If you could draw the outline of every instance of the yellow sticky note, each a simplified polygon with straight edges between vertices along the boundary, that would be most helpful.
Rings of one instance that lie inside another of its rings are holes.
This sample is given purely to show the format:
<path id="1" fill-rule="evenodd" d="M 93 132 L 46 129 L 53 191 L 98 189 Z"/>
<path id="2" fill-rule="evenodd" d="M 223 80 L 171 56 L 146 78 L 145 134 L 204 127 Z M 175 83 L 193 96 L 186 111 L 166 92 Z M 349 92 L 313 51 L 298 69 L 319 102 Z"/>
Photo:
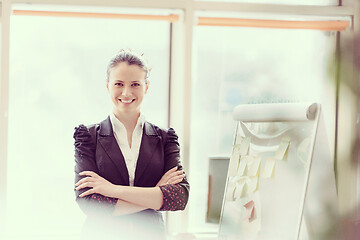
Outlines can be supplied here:
<path id="1" fill-rule="evenodd" d="M 240 161 L 237 173 L 238 176 L 244 176 L 248 160 L 248 156 L 241 156 L 240 159 Z"/>
<path id="2" fill-rule="evenodd" d="M 258 188 L 258 177 L 256 176 L 254 177 L 249 177 L 247 181 L 246 180 L 247 192 L 249 194 L 256 191 Z"/>
<path id="3" fill-rule="evenodd" d="M 238 199 L 243 197 L 245 192 L 244 189 L 246 181 L 246 179 L 242 179 L 237 182 L 236 187 L 234 193 L 234 198 L 237 199 Z"/>
<path id="4" fill-rule="evenodd" d="M 246 137 L 242 140 L 240 148 L 240 155 L 247 155 L 248 153 L 251 139 L 250 137 Z"/>
<path id="5" fill-rule="evenodd" d="M 235 146 L 236 144 L 236 146 L 240 146 L 242 141 L 243 137 L 239 136 L 236 136 Z"/>
<path id="6" fill-rule="evenodd" d="M 234 193 L 236 188 L 236 184 L 231 182 L 229 182 L 228 185 L 226 193 L 226 200 L 229 201 L 233 201 L 235 200 L 234 195 Z"/>
<path id="7" fill-rule="evenodd" d="M 286 152 L 289 146 L 290 142 L 290 138 L 288 137 L 283 137 L 281 141 L 278 149 L 275 154 L 275 159 L 281 160 L 283 159 Z"/>
<path id="8" fill-rule="evenodd" d="M 239 159 L 240 155 L 239 152 L 239 148 L 235 146 L 234 146 L 232 155 L 230 159 L 229 168 L 229 176 L 236 176 L 238 168 L 239 163 Z"/>
<path id="9" fill-rule="evenodd" d="M 248 172 L 247 175 L 250 176 L 257 176 L 259 171 L 261 160 L 262 159 L 258 156 L 252 156 L 250 160 L 249 159 L 247 164 L 248 168 Z"/>
<path id="10" fill-rule="evenodd" d="M 264 171 L 263 169 L 262 176 L 264 178 L 271 178 L 274 174 L 274 172 L 276 161 L 274 158 L 268 158 L 266 161 Z"/>

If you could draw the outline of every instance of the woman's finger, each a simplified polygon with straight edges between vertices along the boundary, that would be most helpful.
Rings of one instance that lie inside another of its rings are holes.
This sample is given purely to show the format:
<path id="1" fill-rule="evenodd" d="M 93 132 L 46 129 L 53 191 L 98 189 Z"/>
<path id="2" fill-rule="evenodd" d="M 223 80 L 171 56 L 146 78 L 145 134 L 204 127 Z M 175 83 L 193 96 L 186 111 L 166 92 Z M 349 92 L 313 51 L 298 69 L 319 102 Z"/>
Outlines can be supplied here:
<path id="1" fill-rule="evenodd" d="M 176 166 L 172 168 L 165 173 L 164 176 L 168 176 L 169 175 L 177 170 L 177 166 Z"/>
<path id="2" fill-rule="evenodd" d="M 181 182 L 185 176 L 186 175 L 181 175 L 174 177 L 168 180 L 168 183 L 173 184 Z"/>
<path id="3" fill-rule="evenodd" d="M 88 190 L 83 193 L 78 196 L 80 197 L 84 197 L 88 195 L 96 193 L 94 189 L 90 189 Z"/>
<path id="4" fill-rule="evenodd" d="M 169 182 L 167 183 L 174 184 L 181 182 L 185 176 L 183 173 L 182 175 L 180 175 L 173 177 L 167 181 Z"/>
<path id="5" fill-rule="evenodd" d="M 161 180 L 162 181 L 166 182 L 168 179 L 172 177 L 174 173 L 176 173 L 177 166 L 175 167 L 174 167 L 166 172 L 162 177 Z"/>
<path id="6" fill-rule="evenodd" d="M 183 180 L 181 179 L 177 179 L 179 180 L 175 180 L 168 183 L 169 184 L 174 185 L 179 183 Z"/>
<path id="7" fill-rule="evenodd" d="M 93 177 L 98 177 L 98 176 L 95 172 L 91 171 L 82 171 L 84 172 L 80 172 L 79 175 L 85 175 Z"/>
<path id="8" fill-rule="evenodd" d="M 175 180 L 168 183 L 169 184 L 174 185 L 179 183 L 183 180 L 181 179 L 177 179 L 179 180 Z"/>
<path id="9" fill-rule="evenodd" d="M 169 180 L 170 182 L 172 178 L 183 175 L 183 171 L 181 170 L 174 172 L 166 176 L 164 176 L 163 180 L 167 183 L 169 183 Z"/>
<path id="10" fill-rule="evenodd" d="M 167 176 L 170 176 L 171 177 L 183 174 L 183 170 L 178 170 L 178 171 L 171 173 Z"/>
<path id="11" fill-rule="evenodd" d="M 85 182 L 91 182 L 92 180 L 92 178 L 90 177 L 87 177 L 83 178 L 76 183 L 75 186 L 78 186 Z"/>
<path id="12" fill-rule="evenodd" d="M 179 175 L 179 173 L 177 173 L 178 166 L 176 166 L 174 167 L 169 170 L 163 175 L 159 181 L 156 186 L 162 186 L 168 184 L 168 181 L 171 177 Z"/>
<path id="13" fill-rule="evenodd" d="M 170 178 L 180 175 L 184 174 L 183 173 L 183 171 L 181 170 L 174 172 L 168 175 L 167 177 Z"/>
<path id="14" fill-rule="evenodd" d="M 83 183 L 74 189 L 79 190 L 85 188 L 93 187 L 94 186 L 93 182 L 87 182 Z"/>

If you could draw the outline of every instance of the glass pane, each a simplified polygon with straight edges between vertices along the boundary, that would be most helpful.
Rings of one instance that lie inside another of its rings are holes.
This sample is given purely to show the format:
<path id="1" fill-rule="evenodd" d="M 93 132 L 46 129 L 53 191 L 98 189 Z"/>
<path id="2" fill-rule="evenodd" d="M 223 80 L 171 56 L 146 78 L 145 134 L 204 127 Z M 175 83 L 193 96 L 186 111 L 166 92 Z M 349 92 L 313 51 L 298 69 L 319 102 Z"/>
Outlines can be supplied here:
<path id="1" fill-rule="evenodd" d="M 333 5 L 337 6 L 338 4 L 338 0 L 251 0 L 253 1 L 247 0 L 195 0 L 198 1 L 217 2 L 230 2 L 249 3 L 255 3 L 270 4 L 274 4 L 293 5 L 321 5 L 325 6 L 329 5 Z"/>
<path id="2" fill-rule="evenodd" d="M 163 127 L 167 127 L 168 111 L 169 22 L 155 21 L 105 19 L 13 16 L 11 20 L 11 52 L 9 124 L 8 193 L 8 234 L 20 234 L 38 236 L 51 234 L 74 236 L 80 232 L 85 217 L 75 202 L 74 187 L 74 156 L 73 137 L 74 127 L 80 124 L 99 123 L 111 113 L 112 105 L 105 86 L 106 67 L 111 57 L 122 48 L 130 48 L 139 53 L 144 52 L 152 68 L 150 78 L 151 84 L 143 105 L 142 111 L 147 120 Z"/>
<path id="3" fill-rule="evenodd" d="M 335 96 L 332 79 L 329 75 L 328 67 L 333 56 L 335 45 L 335 37 L 334 33 L 309 30 L 293 30 L 225 27 L 196 27 L 195 37 L 197 41 L 195 50 L 196 58 L 194 69 L 197 69 L 197 76 L 193 83 L 191 123 L 190 155 L 191 183 L 191 200 L 189 204 L 190 224 L 193 231 L 207 231 L 216 229 L 216 225 L 210 225 L 206 223 L 208 187 L 209 177 L 209 160 L 217 156 L 230 157 L 236 124 L 232 117 L 233 107 L 239 104 L 278 102 L 321 102 L 325 111 L 325 117 L 329 128 L 333 127 L 334 116 Z M 212 182 L 212 190 L 216 183 Z"/>

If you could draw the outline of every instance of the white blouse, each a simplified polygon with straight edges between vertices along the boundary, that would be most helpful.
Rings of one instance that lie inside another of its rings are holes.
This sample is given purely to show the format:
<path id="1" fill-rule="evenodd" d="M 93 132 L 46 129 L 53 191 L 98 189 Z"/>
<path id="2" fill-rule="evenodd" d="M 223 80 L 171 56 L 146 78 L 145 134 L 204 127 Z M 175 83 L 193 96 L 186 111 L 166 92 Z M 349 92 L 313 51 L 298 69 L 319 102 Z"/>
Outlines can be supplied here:
<path id="1" fill-rule="evenodd" d="M 141 113 L 137 121 L 134 131 L 132 135 L 132 139 L 131 148 L 130 147 L 128 141 L 126 129 L 124 125 L 119 121 L 113 113 L 110 115 L 110 119 L 113 129 L 113 133 L 125 160 L 125 161 L 129 175 L 129 180 L 130 186 L 134 186 L 135 171 L 139 153 L 143 132 L 143 127 L 145 120 L 145 118 Z"/>

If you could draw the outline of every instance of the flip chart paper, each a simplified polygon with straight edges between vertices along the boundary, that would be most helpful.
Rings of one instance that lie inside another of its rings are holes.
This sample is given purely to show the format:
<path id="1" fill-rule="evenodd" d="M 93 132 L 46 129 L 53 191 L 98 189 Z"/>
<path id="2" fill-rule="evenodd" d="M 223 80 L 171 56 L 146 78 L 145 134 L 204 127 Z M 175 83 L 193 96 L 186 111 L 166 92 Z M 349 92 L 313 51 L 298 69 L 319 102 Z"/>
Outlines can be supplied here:
<path id="1" fill-rule="evenodd" d="M 246 180 L 247 179 L 242 179 L 237 182 L 236 187 L 234 194 L 234 198 L 237 199 L 242 198 L 245 194 L 245 189 L 244 191 Z"/>
<path id="2" fill-rule="evenodd" d="M 274 158 L 268 158 L 266 161 L 264 171 L 263 169 L 262 176 L 264 178 L 271 178 L 274 174 L 274 172 L 276 161 Z"/>
<path id="3" fill-rule="evenodd" d="M 248 174 L 246 175 L 251 176 L 257 176 L 259 171 L 261 160 L 262 159 L 258 156 L 251 156 L 253 157 L 249 158 L 247 163 L 248 169 Z"/>
<path id="4" fill-rule="evenodd" d="M 256 176 L 254 177 L 249 177 L 246 183 L 247 189 L 247 193 L 249 194 L 256 191 L 258 188 L 258 177 Z"/>
<path id="5" fill-rule="evenodd" d="M 332 208 L 332 200 L 336 198 L 336 188 L 331 188 L 334 180 L 333 171 L 327 171 L 326 167 L 331 168 L 331 158 L 328 149 L 327 137 L 321 138 L 320 133 L 321 122 L 319 118 L 320 104 L 315 119 L 309 118 L 305 109 L 302 117 L 298 117 L 289 110 L 296 108 L 292 104 L 279 113 L 277 108 L 263 104 L 263 108 L 258 108 L 252 104 L 241 109 L 238 114 L 239 119 L 235 118 L 237 122 L 235 136 L 252 137 L 246 155 L 240 155 L 237 176 L 230 179 L 237 182 L 234 196 L 236 200 L 232 202 L 225 201 L 222 210 L 219 232 L 219 238 L 231 240 L 240 239 L 262 240 L 281 239 L 320 239 L 328 228 L 329 221 L 323 221 L 324 215 L 327 220 L 337 218 L 337 211 L 329 211 L 337 208 Z M 242 173 L 242 159 L 248 155 L 255 156 L 256 151 L 261 158 L 258 176 L 249 176 L 250 163 L 244 161 L 245 167 Z M 323 191 L 318 192 L 330 172 L 332 177 L 326 179 L 329 186 Z M 246 182 L 241 193 L 240 178 L 245 178 Z M 334 233 L 326 240 L 338 240 Z M 254 207 L 245 207 L 252 199 Z M 333 214 L 332 218 L 327 218 L 329 213 Z M 284 141 L 283 137 L 288 137 L 289 141 Z M 281 197 L 285 192 L 286 198 Z M 260 110 L 267 110 L 265 114 Z M 242 197 L 237 199 L 240 193 Z M 244 216 L 249 218 L 243 220 Z"/>
<path id="6" fill-rule="evenodd" d="M 236 140 L 235 144 L 236 146 L 240 146 L 242 142 L 243 138 L 244 137 L 238 136 L 236 136 Z"/>
<path id="7" fill-rule="evenodd" d="M 230 160 L 229 167 L 229 176 L 236 176 L 238 168 L 240 154 L 239 156 L 239 148 L 235 146 L 234 146 L 232 155 Z"/>
<path id="8" fill-rule="evenodd" d="M 290 121 L 305 121 L 313 118 L 315 114 L 310 114 L 309 110 L 313 103 L 276 103 L 272 104 L 268 103 L 266 104 L 241 104 L 234 108 L 233 115 L 234 120 L 238 121 L 249 122 L 267 122 Z"/>
<path id="9" fill-rule="evenodd" d="M 236 183 L 229 182 L 228 185 L 228 186 L 226 194 L 226 200 L 229 201 L 233 201 L 235 200 L 234 195 L 235 189 L 236 187 Z"/>
<path id="10" fill-rule="evenodd" d="M 240 155 L 247 155 L 248 153 L 250 142 L 251 141 L 250 137 L 245 137 L 242 141 L 241 143 L 240 152 L 239 151 Z"/>
<path id="11" fill-rule="evenodd" d="M 283 159 L 286 152 L 288 148 L 290 142 L 290 138 L 286 137 L 283 137 L 280 143 L 278 150 L 276 151 L 275 158 L 279 160 L 282 160 Z"/>

